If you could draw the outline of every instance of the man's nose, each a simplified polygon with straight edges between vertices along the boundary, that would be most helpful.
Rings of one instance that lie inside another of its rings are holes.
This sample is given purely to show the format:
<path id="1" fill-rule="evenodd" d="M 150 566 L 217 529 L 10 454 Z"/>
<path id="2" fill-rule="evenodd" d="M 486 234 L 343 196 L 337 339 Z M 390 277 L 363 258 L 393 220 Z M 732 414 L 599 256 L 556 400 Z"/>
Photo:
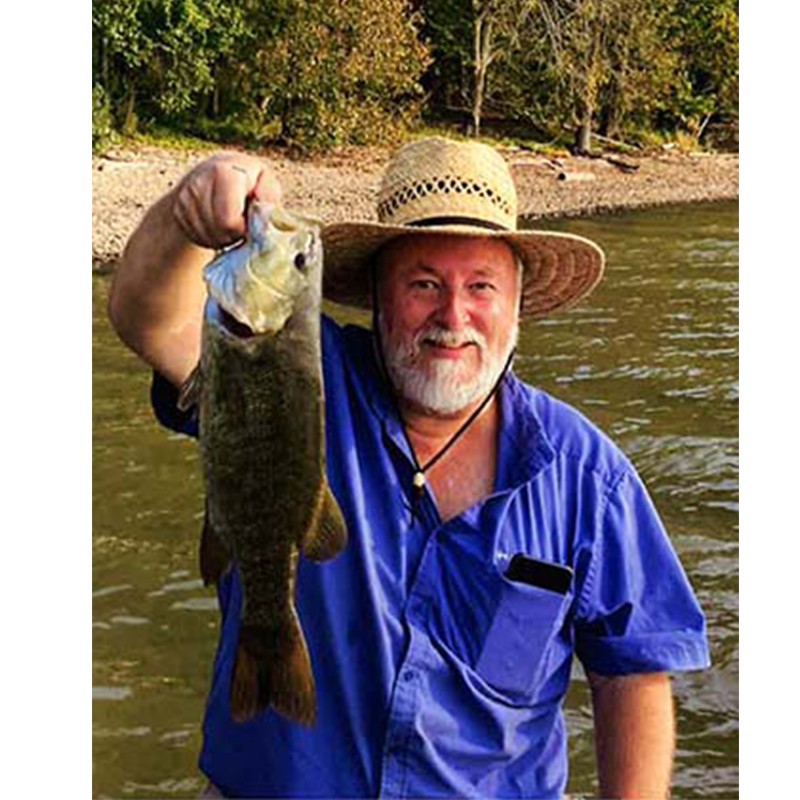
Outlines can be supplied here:
<path id="1" fill-rule="evenodd" d="M 440 303 L 438 310 L 437 317 L 441 324 L 450 330 L 458 330 L 465 326 L 469 317 L 467 305 L 463 297 L 461 297 L 457 291 L 447 290 L 442 293 Z"/>

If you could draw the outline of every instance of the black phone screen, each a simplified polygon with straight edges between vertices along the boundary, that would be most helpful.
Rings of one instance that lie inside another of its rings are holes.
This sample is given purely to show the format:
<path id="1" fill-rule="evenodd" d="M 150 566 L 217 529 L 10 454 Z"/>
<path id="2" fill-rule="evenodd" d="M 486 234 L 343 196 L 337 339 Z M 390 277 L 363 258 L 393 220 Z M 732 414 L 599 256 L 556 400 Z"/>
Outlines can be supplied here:
<path id="1" fill-rule="evenodd" d="M 525 556 L 517 553 L 512 559 L 505 575 L 509 580 L 542 588 L 565 595 L 569 590 L 572 582 L 573 572 L 571 568 L 565 566 L 542 561 Z"/>

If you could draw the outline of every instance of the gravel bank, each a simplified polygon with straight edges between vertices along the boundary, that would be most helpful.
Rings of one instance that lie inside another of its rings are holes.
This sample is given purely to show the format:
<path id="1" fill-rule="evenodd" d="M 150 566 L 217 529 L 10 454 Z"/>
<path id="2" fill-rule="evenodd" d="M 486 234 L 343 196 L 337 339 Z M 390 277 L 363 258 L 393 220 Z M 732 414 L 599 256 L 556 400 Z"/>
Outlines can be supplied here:
<path id="1" fill-rule="evenodd" d="M 738 198 L 738 154 L 684 154 L 671 151 L 655 156 L 614 156 L 616 160 L 635 168 L 627 172 L 604 159 L 570 157 L 550 159 L 524 151 L 504 151 L 513 169 L 518 188 L 521 215 L 533 217 L 582 215 L 661 204 Z M 93 207 L 93 269 L 111 270 L 127 238 L 150 204 L 172 187 L 188 169 L 211 153 L 187 153 L 150 147 L 117 150 L 105 157 L 92 157 Z M 372 219 L 382 166 L 387 158 L 386 150 L 358 148 L 308 161 L 292 160 L 279 151 L 263 152 L 283 184 L 288 205 L 329 222 L 351 219 Z"/>

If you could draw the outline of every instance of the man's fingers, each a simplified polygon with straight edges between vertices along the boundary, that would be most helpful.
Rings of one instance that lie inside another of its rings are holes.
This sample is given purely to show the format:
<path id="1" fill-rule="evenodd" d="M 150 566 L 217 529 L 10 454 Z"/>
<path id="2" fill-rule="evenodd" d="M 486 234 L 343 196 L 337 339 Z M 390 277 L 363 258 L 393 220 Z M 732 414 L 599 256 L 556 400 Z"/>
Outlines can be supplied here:
<path id="1" fill-rule="evenodd" d="M 206 196 L 207 203 L 206 216 L 217 240 L 217 246 L 227 245 L 243 237 L 246 231 L 246 222 L 245 215 L 247 200 L 254 188 L 258 175 L 254 169 L 248 169 L 248 165 L 222 162 L 216 166 L 213 188 Z"/>
<path id="2" fill-rule="evenodd" d="M 180 187 L 173 205 L 173 215 L 186 236 L 190 241 L 199 246 L 212 249 L 216 247 L 213 234 L 205 222 L 207 215 L 203 210 L 203 202 L 196 186 L 191 181 L 187 181 L 184 185 Z"/>
<path id="3" fill-rule="evenodd" d="M 175 218 L 187 237 L 194 243 L 206 248 L 217 249 L 230 244 L 243 237 L 246 231 L 245 211 L 248 198 L 253 197 L 270 202 L 280 202 L 282 194 L 280 185 L 275 176 L 260 160 L 243 154 L 222 154 L 213 157 L 194 168 L 184 179 L 177 192 L 174 207 Z"/>
<path id="4" fill-rule="evenodd" d="M 270 203 L 279 204 L 282 202 L 283 196 L 282 188 L 275 174 L 269 168 L 263 167 L 259 174 L 252 194 L 257 198 Z"/>

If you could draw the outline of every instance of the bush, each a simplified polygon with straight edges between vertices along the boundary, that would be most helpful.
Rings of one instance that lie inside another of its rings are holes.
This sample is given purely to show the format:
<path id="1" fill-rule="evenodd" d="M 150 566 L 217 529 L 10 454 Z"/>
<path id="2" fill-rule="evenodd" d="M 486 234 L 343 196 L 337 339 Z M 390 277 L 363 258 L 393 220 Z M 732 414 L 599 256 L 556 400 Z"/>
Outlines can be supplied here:
<path id="1" fill-rule="evenodd" d="M 422 91 L 418 81 L 429 62 L 427 50 L 417 37 L 418 17 L 407 0 L 362 0 L 358 3 L 338 1 L 325 4 L 314 2 L 295 2 L 282 18 L 272 20 L 272 37 L 256 56 L 255 67 L 249 75 L 251 96 L 262 98 L 258 106 L 264 122 L 279 120 L 280 140 L 315 151 L 342 144 L 380 143 L 396 138 L 398 132 L 417 118 L 422 99 Z"/>
<path id="2" fill-rule="evenodd" d="M 113 118 L 109 101 L 103 86 L 97 85 L 92 90 L 92 152 L 101 152 L 113 143 L 116 137 L 113 122 Z"/>
<path id="3" fill-rule="evenodd" d="M 253 3 L 248 0 L 94 0 L 93 5 L 93 83 L 102 84 L 120 130 L 133 132 L 139 119 L 146 128 L 154 123 L 182 130 L 240 139 L 259 145 L 270 139 L 310 149 L 323 149 L 340 144 L 386 141 L 416 117 L 423 98 L 418 81 L 428 64 L 428 52 L 418 38 L 419 15 L 409 0 L 284 0 L 272 3 Z"/>

